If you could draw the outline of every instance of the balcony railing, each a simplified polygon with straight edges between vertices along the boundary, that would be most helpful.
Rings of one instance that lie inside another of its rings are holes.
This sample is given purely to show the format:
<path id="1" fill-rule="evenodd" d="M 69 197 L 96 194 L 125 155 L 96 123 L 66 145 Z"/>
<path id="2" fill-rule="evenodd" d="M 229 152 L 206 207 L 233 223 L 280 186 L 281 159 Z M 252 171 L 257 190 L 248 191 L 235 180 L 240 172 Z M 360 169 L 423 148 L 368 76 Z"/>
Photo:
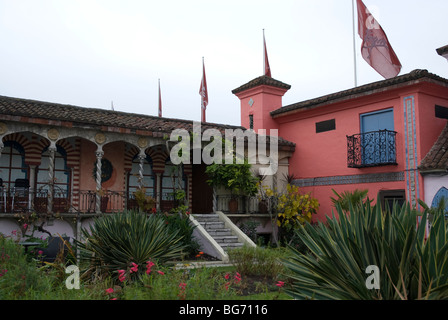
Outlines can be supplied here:
<path id="1" fill-rule="evenodd" d="M 368 132 L 351 136 L 347 136 L 348 156 L 348 167 L 353 168 L 360 168 L 386 165 L 397 164 L 396 143 L 396 131 L 382 130 L 380 131 Z"/>
<path id="2" fill-rule="evenodd" d="M 91 190 L 81 191 L 74 193 L 69 193 L 65 190 L 58 190 L 56 187 L 53 193 L 53 202 L 49 204 L 48 198 L 48 190 L 33 190 L 25 188 L 17 189 L 13 188 L 9 190 L 0 187 L 0 215 L 3 213 L 17 213 L 34 212 L 38 214 L 42 214 L 50 212 L 55 213 L 74 213 L 89 214 L 98 213 L 96 203 L 99 198 L 100 204 L 100 213 L 106 213 L 119 212 L 125 210 L 139 209 L 133 193 L 122 191 L 110 191 L 102 192 L 97 198 L 97 192 Z M 159 206 L 160 210 L 164 212 L 168 212 L 176 206 L 173 193 L 165 193 L 160 197 L 156 197 L 161 199 Z M 52 210 L 48 210 L 49 205 L 50 205 Z"/>
<path id="3" fill-rule="evenodd" d="M 236 214 L 252 214 L 256 213 L 261 214 L 266 214 L 270 212 L 274 206 L 274 198 L 269 198 L 261 200 L 256 196 L 237 197 L 233 198 L 237 203 L 235 207 L 230 203 L 232 199 L 231 195 L 217 195 L 217 211 L 221 211 L 225 213 Z"/>

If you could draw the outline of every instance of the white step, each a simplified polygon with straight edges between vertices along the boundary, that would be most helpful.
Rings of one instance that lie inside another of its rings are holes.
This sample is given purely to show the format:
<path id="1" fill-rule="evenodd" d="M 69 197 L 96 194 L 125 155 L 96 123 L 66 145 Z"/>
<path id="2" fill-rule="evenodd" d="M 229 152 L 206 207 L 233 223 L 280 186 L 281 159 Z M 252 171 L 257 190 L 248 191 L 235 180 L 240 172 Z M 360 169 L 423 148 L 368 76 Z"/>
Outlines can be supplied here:
<path id="1" fill-rule="evenodd" d="M 232 231 L 228 228 L 225 227 L 225 223 L 220 220 L 218 214 L 193 214 L 194 217 L 217 243 L 225 250 L 233 248 L 243 247 L 243 243 L 240 243 L 238 237 L 232 234 Z"/>

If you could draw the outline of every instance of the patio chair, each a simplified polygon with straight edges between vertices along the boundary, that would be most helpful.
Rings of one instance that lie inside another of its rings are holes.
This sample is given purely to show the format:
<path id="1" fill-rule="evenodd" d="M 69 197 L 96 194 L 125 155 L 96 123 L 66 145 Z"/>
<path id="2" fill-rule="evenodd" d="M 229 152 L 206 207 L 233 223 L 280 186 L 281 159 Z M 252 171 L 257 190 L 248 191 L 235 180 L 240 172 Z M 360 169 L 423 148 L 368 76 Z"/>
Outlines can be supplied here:
<path id="1" fill-rule="evenodd" d="M 4 179 L 0 178 L 0 209 L 1 209 L 3 205 L 3 212 L 6 213 L 6 204 L 7 206 L 6 197 L 6 189 L 3 184 L 3 180 Z"/>
<path id="2" fill-rule="evenodd" d="M 12 211 L 21 211 L 26 210 L 28 209 L 29 197 L 29 180 L 27 179 L 17 179 L 16 178 L 14 187 L 12 189 Z M 21 210 L 16 210 L 19 209 Z"/>
<path id="3" fill-rule="evenodd" d="M 48 246 L 45 248 L 36 248 L 35 251 L 37 253 L 42 250 L 41 256 L 42 254 L 43 260 L 42 258 L 43 262 L 49 262 L 51 263 L 55 261 L 58 255 L 62 250 L 63 252 L 63 257 L 65 257 L 68 251 L 68 249 L 63 240 L 67 241 L 67 243 L 70 239 L 70 237 L 61 237 L 57 236 L 55 237 L 49 237 L 48 240 Z"/>

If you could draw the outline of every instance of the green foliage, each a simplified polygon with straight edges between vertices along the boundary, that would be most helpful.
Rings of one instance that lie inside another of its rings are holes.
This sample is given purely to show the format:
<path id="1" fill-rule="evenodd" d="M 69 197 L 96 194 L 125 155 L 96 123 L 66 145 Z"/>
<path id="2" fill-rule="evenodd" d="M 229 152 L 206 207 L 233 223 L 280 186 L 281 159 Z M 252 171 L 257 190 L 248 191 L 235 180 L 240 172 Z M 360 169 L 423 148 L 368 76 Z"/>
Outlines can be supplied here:
<path id="1" fill-rule="evenodd" d="M 155 209 L 156 202 L 154 198 L 148 195 L 146 195 L 146 188 L 142 187 L 143 188 L 140 188 L 134 192 L 134 196 L 137 203 L 140 211 L 143 212 L 148 213 L 153 212 L 154 207 Z"/>
<path id="2" fill-rule="evenodd" d="M 96 219 L 89 229 L 82 228 L 82 233 L 86 241 L 81 242 L 77 241 L 78 246 L 81 250 L 81 259 L 88 262 L 91 271 L 105 271 L 109 273 L 115 272 L 118 270 L 128 270 L 134 262 L 140 267 L 145 265 L 148 260 L 157 260 L 163 262 L 172 259 L 180 258 L 185 247 L 182 240 L 179 230 L 174 230 L 168 226 L 163 216 L 159 215 L 147 215 L 137 212 L 131 211 L 129 212 L 117 213 L 101 217 Z"/>
<path id="3" fill-rule="evenodd" d="M 344 211 L 349 211 L 350 205 L 355 206 L 362 205 L 365 203 L 369 203 L 373 202 L 368 198 L 368 190 L 362 190 L 356 189 L 353 191 L 345 191 L 340 194 L 333 189 L 332 190 L 334 194 L 335 194 L 337 198 L 330 197 L 335 208 L 338 203 Z"/>
<path id="4" fill-rule="evenodd" d="M 284 267 L 280 261 L 281 258 L 285 258 L 285 252 L 284 248 L 276 248 L 250 247 L 244 246 L 246 247 L 232 249 L 228 252 L 230 260 L 241 274 L 247 276 L 252 275 L 275 279 L 278 275 L 284 271 Z"/>
<path id="5" fill-rule="evenodd" d="M 251 167 L 246 158 L 242 164 L 237 163 L 229 164 L 219 164 L 215 163 L 206 167 L 206 173 L 210 179 L 206 181 L 212 186 L 222 186 L 229 190 L 234 194 L 253 196 L 259 191 L 257 186 L 258 180 L 251 172 Z"/>
<path id="6" fill-rule="evenodd" d="M 307 224 L 299 235 L 309 251 L 309 254 L 302 254 L 291 248 L 292 258 L 284 263 L 291 273 L 294 287 L 286 292 L 295 298 L 334 299 L 382 299 L 386 300 L 401 299 L 448 299 L 448 261 L 447 222 L 440 212 L 435 215 L 433 224 L 426 238 L 425 233 L 427 225 L 427 212 L 419 219 L 420 213 L 410 208 L 409 204 L 401 207 L 394 206 L 392 210 L 383 211 L 379 205 L 372 207 L 368 204 L 360 206 L 350 206 L 349 214 L 345 213 L 340 205 L 336 205 L 338 216 L 328 217 L 325 224 L 319 223 L 317 228 Z M 368 289 L 365 282 L 370 274 L 366 274 L 366 268 L 372 265 L 378 266 L 380 273 L 380 290 Z"/>
<path id="7" fill-rule="evenodd" d="M 311 222 L 313 213 L 315 215 L 319 206 L 319 202 L 308 194 L 301 194 L 298 187 L 293 185 L 287 184 L 287 192 L 280 195 L 279 194 L 277 207 L 278 215 L 277 223 L 279 227 L 292 228 L 296 228 L 302 225 L 306 222 Z"/>
<path id="8" fill-rule="evenodd" d="M 234 288 L 226 285 L 225 273 L 214 268 L 189 269 L 163 269 L 164 275 L 157 272 L 152 272 L 148 275 L 142 275 L 139 282 L 135 282 L 131 285 L 124 287 L 122 299 L 127 300 L 217 300 L 228 299 L 235 294 Z"/>
<path id="9" fill-rule="evenodd" d="M 199 251 L 200 245 L 193 236 L 193 232 L 196 226 L 191 223 L 187 214 L 173 213 L 175 214 L 163 216 L 166 221 L 168 229 L 172 232 L 179 232 L 179 234 L 182 238 L 181 242 L 185 248 L 184 247 L 184 251 L 187 255 L 191 255 L 195 254 Z"/>

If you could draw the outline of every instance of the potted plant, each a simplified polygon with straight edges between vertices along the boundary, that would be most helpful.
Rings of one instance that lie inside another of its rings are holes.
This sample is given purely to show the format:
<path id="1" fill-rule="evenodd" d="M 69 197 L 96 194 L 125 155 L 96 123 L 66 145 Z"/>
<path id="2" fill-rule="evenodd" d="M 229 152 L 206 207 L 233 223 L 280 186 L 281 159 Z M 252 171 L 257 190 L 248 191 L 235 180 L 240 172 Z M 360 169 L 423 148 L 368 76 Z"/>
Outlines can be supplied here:
<path id="1" fill-rule="evenodd" d="M 229 209 L 232 214 L 238 211 L 238 196 L 254 196 L 257 192 L 257 183 L 258 179 L 254 177 L 250 169 L 251 165 L 246 160 L 241 164 L 217 164 L 215 163 L 207 167 L 206 172 L 209 177 L 208 184 L 214 187 L 222 186 L 231 192 L 231 198 L 229 202 Z"/>

